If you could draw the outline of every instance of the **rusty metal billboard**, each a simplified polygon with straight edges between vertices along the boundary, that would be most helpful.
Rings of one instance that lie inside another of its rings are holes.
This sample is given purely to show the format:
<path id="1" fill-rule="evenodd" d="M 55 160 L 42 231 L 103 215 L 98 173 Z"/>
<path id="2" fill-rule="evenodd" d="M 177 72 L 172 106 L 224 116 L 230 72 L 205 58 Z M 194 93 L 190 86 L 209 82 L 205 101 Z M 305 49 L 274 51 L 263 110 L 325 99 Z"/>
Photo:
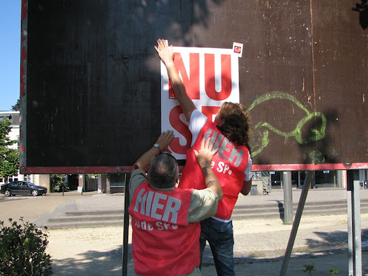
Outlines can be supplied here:
<path id="1" fill-rule="evenodd" d="M 166 38 L 176 47 L 232 48 L 234 41 L 243 45 L 243 53 L 239 61 L 239 85 L 240 101 L 250 110 L 253 134 L 251 144 L 253 155 L 253 169 L 278 170 L 368 168 L 368 110 L 367 106 L 368 76 L 368 31 L 363 28 L 364 11 L 354 10 L 359 0 L 314 1 L 200 0 L 196 1 L 76 0 L 22 0 L 21 76 L 21 173 L 59 173 L 118 172 L 128 171 L 135 160 L 154 143 L 161 130 L 160 63 L 153 47 L 158 38 Z"/>

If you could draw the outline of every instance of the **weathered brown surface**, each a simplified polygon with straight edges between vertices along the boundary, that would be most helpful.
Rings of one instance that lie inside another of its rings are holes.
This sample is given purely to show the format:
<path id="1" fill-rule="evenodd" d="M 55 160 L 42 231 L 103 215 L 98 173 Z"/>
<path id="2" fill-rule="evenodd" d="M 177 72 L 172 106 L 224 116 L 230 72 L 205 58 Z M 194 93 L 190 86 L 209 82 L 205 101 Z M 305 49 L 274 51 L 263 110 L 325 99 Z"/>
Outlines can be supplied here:
<path id="1" fill-rule="evenodd" d="M 92 0 L 64 1 L 24 0 L 23 27 L 27 34 L 21 48 L 26 50 L 25 92 L 22 98 L 22 144 L 25 150 L 21 156 L 23 171 L 50 171 L 81 172 L 90 170 L 97 172 L 120 170 L 115 166 L 131 166 L 137 157 L 154 142 L 160 131 L 160 80 L 159 61 L 153 48 L 157 38 L 166 38 L 174 46 L 231 48 L 233 42 L 244 43 L 243 57 L 239 61 L 240 100 L 251 110 L 254 134 L 251 142 L 254 165 L 272 165 L 273 170 L 289 164 L 330 164 L 368 163 L 368 110 L 366 101 L 368 88 L 368 32 L 359 25 L 359 13 L 352 10 L 358 0 L 280 1 L 232 0 L 170 1 L 96 1 Z"/>

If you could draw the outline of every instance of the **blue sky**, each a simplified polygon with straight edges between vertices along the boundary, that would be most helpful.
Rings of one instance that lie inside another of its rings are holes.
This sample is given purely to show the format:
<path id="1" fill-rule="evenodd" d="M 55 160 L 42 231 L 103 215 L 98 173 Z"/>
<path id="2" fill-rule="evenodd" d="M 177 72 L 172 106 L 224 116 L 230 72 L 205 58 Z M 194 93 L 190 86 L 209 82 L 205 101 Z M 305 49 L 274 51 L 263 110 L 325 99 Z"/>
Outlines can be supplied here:
<path id="1" fill-rule="evenodd" d="M 1 36 L 0 43 L 0 111 L 11 110 L 11 107 L 16 104 L 19 97 L 20 81 L 20 39 L 21 17 L 21 0 L 0 0 L 0 32 Z"/>

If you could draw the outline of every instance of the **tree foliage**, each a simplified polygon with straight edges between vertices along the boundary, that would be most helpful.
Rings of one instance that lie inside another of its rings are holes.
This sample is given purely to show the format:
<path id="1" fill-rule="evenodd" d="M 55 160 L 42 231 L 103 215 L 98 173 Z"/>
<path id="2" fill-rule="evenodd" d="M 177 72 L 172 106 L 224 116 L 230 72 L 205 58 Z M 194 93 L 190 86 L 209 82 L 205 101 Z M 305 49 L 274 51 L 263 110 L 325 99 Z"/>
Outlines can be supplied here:
<path id="1" fill-rule="evenodd" d="M 12 106 L 12 110 L 15 111 L 20 111 L 20 100 L 19 98 L 14 106 Z"/>
<path id="2" fill-rule="evenodd" d="M 19 166 L 19 150 L 10 148 L 14 144 L 17 142 L 10 139 L 8 135 L 11 130 L 11 121 L 5 117 L 4 119 L 0 119 L 0 177 L 7 179 L 9 177 L 18 174 Z"/>
<path id="3" fill-rule="evenodd" d="M 51 188 L 53 192 L 60 192 L 64 191 L 62 189 L 64 186 L 65 192 L 68 188 L 69 187 L 65 187 L 65 183 L 64 182 L 66 175 L 64 174 L 51 174 L 50 176 L 51 184 Z"/>

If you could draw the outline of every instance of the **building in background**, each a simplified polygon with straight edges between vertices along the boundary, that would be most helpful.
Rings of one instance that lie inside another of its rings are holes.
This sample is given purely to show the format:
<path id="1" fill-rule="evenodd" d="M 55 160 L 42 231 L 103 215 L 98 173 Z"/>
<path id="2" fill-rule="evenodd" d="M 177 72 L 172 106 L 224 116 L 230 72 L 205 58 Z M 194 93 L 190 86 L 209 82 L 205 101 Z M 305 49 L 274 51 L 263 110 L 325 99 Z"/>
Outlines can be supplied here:
<path id="1" fill-rule="evenodd" d="M 8 135 L 10 139 L 17 142 L 10 147 L 16 149 L 19 147 L 20 127 L 20 111 L 0 111 L 0 119 L 6 118 L 11 121 L 11 130 Z M 49 175 L 31 174 L 27 175 L 21 174 L 18 170 L 18 174 L 8 178 L 8 182 L 17 181 L 26 181 L 34 183 L 34 184 L 46 187 L 50 190 L 50 182 Z M 0 185 L 5 184 L 5 179 L 0 178 Z"/>
<path id="2" fill-rule="evenodd" d="M 19 145 L 18 144 L 20 132 L 19 123 L 20 116 L 20 112 L 18 111 L 0 111 L 0 120 L 4 119 L 5 118 L 10 120 L 11 122 L 11 130 L 9 134 L 8 135 L 10 139 L 17 142 L 12 145 L 11 148 L 16 149 L 17 149 Z M 10 177 L 9 176 L 8 182 L 10 182 L 19 180 L 23 180 L 30 181 L 34 179 L 28 179 L 32 176 L 27 176 L 19 174 L 19 171 L 17 175 Z M 2 178 L 0 178 L 0 185 L 5 184 L 6 180 Z"/>

